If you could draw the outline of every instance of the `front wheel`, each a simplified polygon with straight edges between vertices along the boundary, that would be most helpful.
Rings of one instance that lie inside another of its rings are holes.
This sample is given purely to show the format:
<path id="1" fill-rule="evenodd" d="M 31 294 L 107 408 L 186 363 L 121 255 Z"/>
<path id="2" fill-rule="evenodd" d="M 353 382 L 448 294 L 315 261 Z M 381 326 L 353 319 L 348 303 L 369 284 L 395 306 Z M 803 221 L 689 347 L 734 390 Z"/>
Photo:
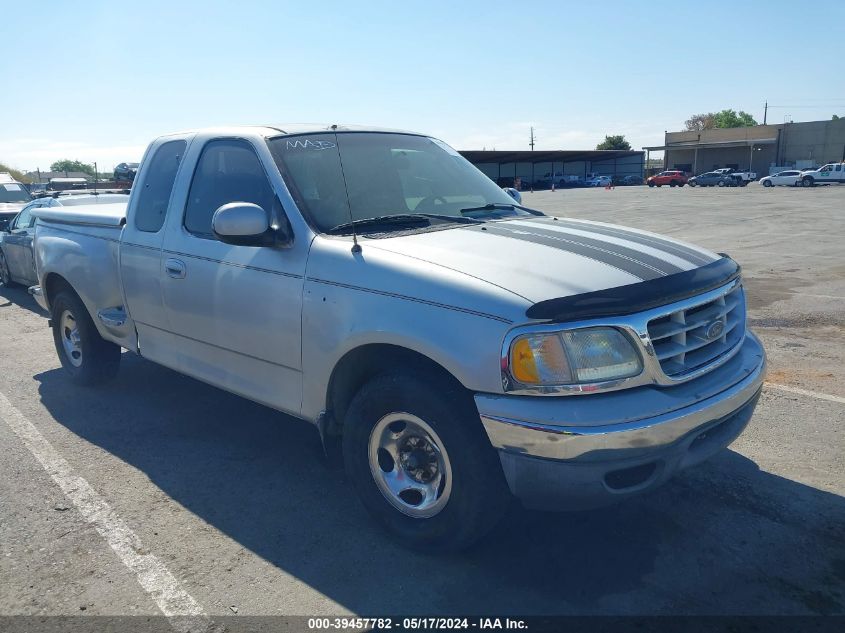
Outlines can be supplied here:
<path id="1" fill-rule="evenodd" d="M 88 386 L 105 382 L 113 378 L 118 371 L 121 353 L 120 347 L 103 339 L 99 334 L 85 306 L 76 294 L 69 290 L 63 290 L 52 301 L 52 323 L 54 342 L 61 363 L 75 383 Z"/>
<path id="2" fill-rule="evenodd" d="M 653 182 L 649 182 L 647 183 L 649 187 L 653 188 L 655 185 L 655 183 Z"/>
<path id="3" fill-rule="evenodd" d="M 381 375 L 368 382 L 353 399 L 346 416 L 343 434 L 343 450 L 346 472 L 364 505 L 376 521 L 404 545 L 417 549 L 437 552 L 461 550 L 482 537 L 495 526 L 508 504 L 510 497 L 498 457 L 483 429 L 471 398 L 458 387 L 436 375 L 401 372 Z"/>
<path id="4" fill-rule="evenodd" d="M 764 181 L 763 182 L 763 186 L 766 187 L 772 187 L 773 185 L 773 184 L 771 181 L 767 180 Z"/>

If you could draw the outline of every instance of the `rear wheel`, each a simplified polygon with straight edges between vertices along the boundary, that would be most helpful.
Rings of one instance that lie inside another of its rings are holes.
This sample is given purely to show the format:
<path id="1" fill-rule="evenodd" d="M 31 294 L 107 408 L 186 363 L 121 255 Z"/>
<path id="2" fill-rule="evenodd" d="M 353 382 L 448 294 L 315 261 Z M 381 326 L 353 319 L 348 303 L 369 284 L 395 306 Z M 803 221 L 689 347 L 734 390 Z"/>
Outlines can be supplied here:
<path id="1" fill-rule="evenodd" d="M 463 390 L 444 378 L 428 373 L 403 372 L 380 375 L 366 384 L 353 399 L 346 416 L 343 435 L 343 449 L 346 471 L 362 502 L 373 518 L 405 546 L 428 551 L 452 551 L 465 548 L 492 529 L 505 510 L 510 498 L 500 462 L 483 429 L 473 402 Z"/>
<path id="2" fill-rule="evenodd" d="M 718 182 L 718 186 L 721 187 L 722 187 L 726 186 L 726 182 L 723 180 L 719 180 Z"/>
<path id="3" fill-rule="evenodd" d="M 0 249 L 0 287 L 9 287 L 15 284 L 12 280 L 10 272 L 5 256 Z"/>
<path id="4" fill-rule="evenodd" d="M 52 322 L 54 342 L 60 361 L 75 383 L 82 385 L 92 385 L 105 382 L 113 378 L 118 371 L 121 353 L 120 347 L 103 339 L 99 334 L 85 306 L 76 294 L 69 290 L 62 290 L 52 301 Z"/>
<path id="5" fill-rule="evenodd" d="M 678 184 L 678 182 L 673 180 L 674 181 L 670 181 L 669 185 L 671 186 L 669 187 L 676 187 Z"/>
<path id="6" fill-rule="evenodd" d="M 811 177 L 806 177 L 802 179 L 801 185 L 804 187 L 812 187 L 814 184 L 814 179 Z"/>

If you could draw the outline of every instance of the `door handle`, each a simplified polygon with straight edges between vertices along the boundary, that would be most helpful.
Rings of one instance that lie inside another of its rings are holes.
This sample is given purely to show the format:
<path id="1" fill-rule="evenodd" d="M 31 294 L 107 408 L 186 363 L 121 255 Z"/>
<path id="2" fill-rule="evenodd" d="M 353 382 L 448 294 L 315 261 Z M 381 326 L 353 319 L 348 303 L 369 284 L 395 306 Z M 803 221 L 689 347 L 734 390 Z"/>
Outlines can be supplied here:
<path id="1" fill-rule="evenodd" d="M 183 279 L 186 275 L 186 268 L 184 263 L 180 260 L 172 258 L 168 258 L 165 262 L 165 270 L 168 276 L 177 279 Z"/>

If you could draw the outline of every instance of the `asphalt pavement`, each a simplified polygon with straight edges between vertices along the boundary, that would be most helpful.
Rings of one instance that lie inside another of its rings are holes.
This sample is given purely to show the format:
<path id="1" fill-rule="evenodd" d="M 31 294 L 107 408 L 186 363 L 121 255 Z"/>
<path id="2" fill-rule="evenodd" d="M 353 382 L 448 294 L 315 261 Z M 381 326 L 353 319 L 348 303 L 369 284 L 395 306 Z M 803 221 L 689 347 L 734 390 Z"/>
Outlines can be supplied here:
<path id="1" fill-rule="evenodd" d="M 749 428 L 727 451 L 676 478 L 657 492 L 600 510 L 569 514 L 530 512 L 514 505 L 490 537 L 459 556 L 430 556 L 409 552 L 390 541 L 368 518 L 341 472 L 326 466 L 317 434 L 311 426 L 125 353 L 118 380 L 96 390 L 73 387 L 60 368 L 45 317 L 23 289 L 0 288 L 0 615 L 134 615 L 189 614 L 211 619 L 239 615 L 398 614 L 845 614 L 845 390 L 845 187 L 769 190 L 756 184 L 740 189 L 649 189 L 645 187 L 525 193 L 524 203 L 551 213 L 628 225 L 674 236 L 733 256 L 742 264 L 749 294 L 751 327 L 762 337 L 770 358 L 769 382 Z"/>

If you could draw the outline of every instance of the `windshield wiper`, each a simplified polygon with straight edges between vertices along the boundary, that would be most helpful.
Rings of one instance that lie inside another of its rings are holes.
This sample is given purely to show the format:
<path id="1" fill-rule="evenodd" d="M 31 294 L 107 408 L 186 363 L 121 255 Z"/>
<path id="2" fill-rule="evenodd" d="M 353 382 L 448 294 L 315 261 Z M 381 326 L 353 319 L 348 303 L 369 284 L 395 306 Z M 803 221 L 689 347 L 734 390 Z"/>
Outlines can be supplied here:
<path id="1" fill-rule="evenodd" d="M 541 212 L 515 203 L 489 203 L 485 205 L 474 207 L 464 208 L 460 210 L 461 214 L 470 212 L 490 210 L 491 211 L 499 209 L 517 209 L 525 211 L 533 215 L 539 216 L 546 215 Z"/>
<path id="2" fill-rule="evenodd" d="M 427 226 L 432 223 L 427 217 L 417 214 L 394 214 L 354 220 L 350 222 L 340 224 L 327 230 L 326 233 L 333 234 L 341 234 L 347 232 L 351 232 L 353 228 L 365 227 L 388 226 L 396 225 L 401 226 L 414 225 Z"/>
<path id="3" fill-rule="evenodd" d="M 472 224 L 483 223 L 483 220 L 465 217 L 431 213 L 416 213 L 414 214 L 398 214 L 379 216 L 371 218 L 359 219 L 330 228 L 325 232 L 331 234 L 341 234 L 347 232 L 351 232 L 353 228 L 387 226 L 395 225 L 399 227 L 418 224 L 422 227 L 430 226 L 432 220 L 443 222 L 451 222 L 465 224 Z"/>

